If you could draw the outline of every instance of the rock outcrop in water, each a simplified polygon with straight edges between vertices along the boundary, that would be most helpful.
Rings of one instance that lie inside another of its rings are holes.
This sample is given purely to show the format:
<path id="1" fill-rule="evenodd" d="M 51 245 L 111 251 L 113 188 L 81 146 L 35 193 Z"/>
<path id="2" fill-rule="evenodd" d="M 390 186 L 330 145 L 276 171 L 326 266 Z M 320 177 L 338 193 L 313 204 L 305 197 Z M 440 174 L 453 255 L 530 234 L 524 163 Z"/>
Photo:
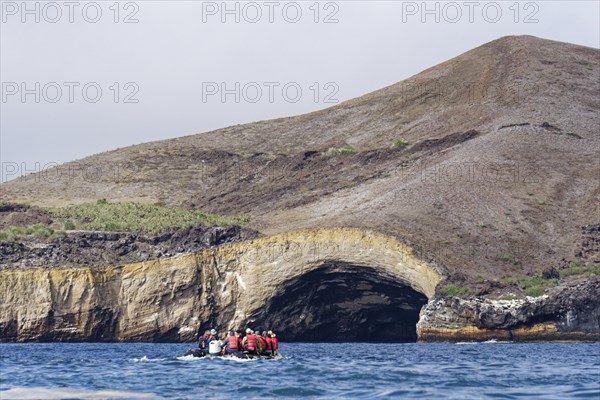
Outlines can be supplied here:
<path id="1" fill-rule="evenodd" d="M 596 341 L 600 340 L 600 278 L 595 280 L 564 288 L 552 296 L 545 295 L 540 297 L 515 300 L 492 300 L 480 298 L 467 300 L 456 298 L 439 298 L 431 300 L 424 309 L 417 327 L 419 339 L 423 341 L 478 341 L 491 339 L 517 341 L 538 340 L 542 341 L 561 340 L 581 340 Z"/>

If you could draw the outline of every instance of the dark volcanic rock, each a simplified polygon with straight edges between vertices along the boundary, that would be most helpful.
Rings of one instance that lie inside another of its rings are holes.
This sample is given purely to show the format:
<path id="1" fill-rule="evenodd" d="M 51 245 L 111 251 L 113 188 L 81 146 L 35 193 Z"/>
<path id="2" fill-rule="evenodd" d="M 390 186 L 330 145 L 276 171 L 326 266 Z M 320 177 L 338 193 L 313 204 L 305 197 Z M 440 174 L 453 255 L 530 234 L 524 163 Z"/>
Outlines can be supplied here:
<path id="1" fill-rule="evenodd" d="M 542 272 L 542 277 L 545 279 L 559 279 L 560 277 L 560 275 L 557 269 L 553 267 L 546 267 Z"/>
<path id="2" fill-rule="evenodd" d="M 467 299 L 453 298 L 436 298 L 429 302 L 419 323 L 422 339 L 428 341 L 449 340 L 453 341 L 468 340 L 483 340 L 493 338 L 513 340 L 600 340 L 600 276 L 577 285 L 560 288 L 551 296 L 531 297 L 515 300 L 492 300 L 480 298 Z"/>
<path id="3" fill-rule="evenodd" d="M 237 226 L 225 227 L 209 227 L 199 224 L 195 226 L 156 236 L 147 236 L 135 233 L 105 232 L 71 232 L 68 236 L 49 239 L 36 237 L 28 237 L 19 242 L 0 242 L 0 269 L 64 266 L 76 267 L 110 265 L 115 265 L 149 260 L 184 253 L 195 252 L 223 244 L 252 239 L 258 236 L 258 232 Z"/>

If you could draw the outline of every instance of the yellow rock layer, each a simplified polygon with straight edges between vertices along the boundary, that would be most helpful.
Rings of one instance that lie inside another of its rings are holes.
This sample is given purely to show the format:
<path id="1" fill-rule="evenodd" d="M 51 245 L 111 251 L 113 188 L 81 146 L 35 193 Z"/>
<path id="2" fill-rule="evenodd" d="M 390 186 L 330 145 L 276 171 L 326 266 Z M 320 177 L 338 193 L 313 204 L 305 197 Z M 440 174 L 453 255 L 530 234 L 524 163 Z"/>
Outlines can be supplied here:
<path id="1" fill-rule="evenodd" d="M 0 328 L 1 340 L 192 340 L 200 321 L 217 318 L 216 322 L 232 326 L 250 317 L 280 290 L 284 282 L 297 278 L 330 262 L 338 262 L 371 268 L 410 286 L 429 297 L 433 295 L 441 276 L 431 266 L 416 257 L 411 248 L 392 237 L 369 231 L 345 228 L 286 233 L 222 246 L 212 250 L 126 265 L 85 268 L 54 267 L 0 271 Z"/>

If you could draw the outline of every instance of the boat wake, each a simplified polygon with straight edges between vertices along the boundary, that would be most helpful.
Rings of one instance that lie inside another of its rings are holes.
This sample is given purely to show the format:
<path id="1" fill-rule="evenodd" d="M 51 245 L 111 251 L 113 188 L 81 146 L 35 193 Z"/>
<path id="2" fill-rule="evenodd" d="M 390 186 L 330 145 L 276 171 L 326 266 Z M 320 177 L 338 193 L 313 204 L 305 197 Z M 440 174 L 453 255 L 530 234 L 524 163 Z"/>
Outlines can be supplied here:
<path id="1" fill-rule="evenodd" d="M 238 355 L 213 355 L 207 354 L 199 350 L 190 350 L 184 355 L 176 357 L 179 361 L 202 360 L 223 360 L 237 362 L 246 362 L 262 360 L 279 360 L 285 358 L 280 354 L 274 356 L 270 356 L 260 355 L 260 356 L 243 353 L 235 353 Z"/>
<path id="2" fill-rule="evenodd" d="M 241 362 L 241 363 L 257 361 L 260 359 L 258 358 L 247 358 L 245 359 L 237 357 L 210 356 L 198 357 L 191 354 L 189 355 L 185 355 L 177 357 L 176 356 L 177 360 L 184 361 L 203 361 L 210 360 L 208 361 L 216 360 L 220 360 L 236 362 Z"/>
<path id="3" fill-rule="evenodd" d="M 490 339 L 492 340 L 477 342 L 479 341 L 465 342 L 457 342 L 454 344 L 461 345 L 467 345 L 486 344 L 510 344 L 514 342 L 510 341 L 500 341 L 496 339 Z"/>
<path id="4" fill-rule="evenodd" d="M 144 398 L 155 399 L 159 397 L 152 393 L 131 392 L 127 391 L 101 390 L 90 390 L 66 387 L 20 387 L 16 386 L 14 387 L 3 388 L 0 392 L 0 398 L 4 400 L 9 400 L 16 399 L 20 400 L 31 399 L 61 399 L 74 398 L 87 400 L 96 399 L 140 399 Z"/>
<path id="5" fill-rule="evenodd" d="M 127 360 L 130 362 L 157 362 L 165 360 L 160 358 L 154 359 L 152 359 L 145 356 L 144 356 L 140 358 L 132 358 Z"/>

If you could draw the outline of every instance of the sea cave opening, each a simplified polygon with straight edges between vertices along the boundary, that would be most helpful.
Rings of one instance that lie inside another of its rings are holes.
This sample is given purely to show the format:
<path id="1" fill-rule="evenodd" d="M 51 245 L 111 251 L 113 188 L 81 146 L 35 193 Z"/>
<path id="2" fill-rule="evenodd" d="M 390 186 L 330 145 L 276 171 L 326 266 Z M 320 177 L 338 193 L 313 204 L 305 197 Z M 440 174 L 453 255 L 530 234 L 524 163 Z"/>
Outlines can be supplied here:
<path id="1" fill-rule="evenodd" d="M 375 268 L 336 262 L 324 264 L 316 269 L 284 282 L 279 289 L 253 317 L 249 325 L 259 328 L 271 328 L 277 331 L 279 340 L 302 342 L 415 342 L 417 338 L 416 327 L 421 309 L 428 301 L 427 297 L 413 288 L 406 282 L 401 281 Z"/>

